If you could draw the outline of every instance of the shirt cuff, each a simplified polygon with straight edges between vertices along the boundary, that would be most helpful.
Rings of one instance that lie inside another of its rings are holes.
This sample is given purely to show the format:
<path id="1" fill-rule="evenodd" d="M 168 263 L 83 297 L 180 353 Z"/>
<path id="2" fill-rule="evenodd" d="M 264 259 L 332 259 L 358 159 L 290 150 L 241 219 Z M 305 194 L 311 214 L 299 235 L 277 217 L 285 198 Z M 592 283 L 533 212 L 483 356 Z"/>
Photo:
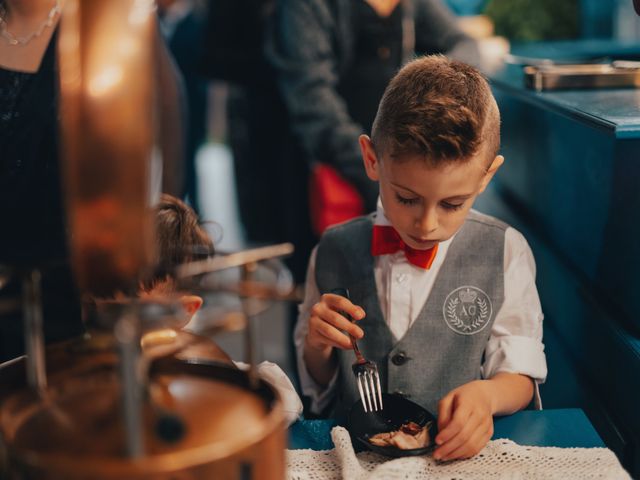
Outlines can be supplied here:
<path id="1" fill-rule="evenodd" d="M 303 408 L 302 403 L 293 385 L 288 377 L 282 369 L 275 363 L 264 361 L 257 365 L 257 372 L 259 377 L 271 385 L 278 393 L 282 401 L 283 409 L 288 427 L 297 420 L 302 413 Z M 243 362 L 233 361 L 237 368 L 245 371 L 249 369 L 249 365 Z"/>
<path id="2" fill-rule="evenodd" d="M 298 357 L 298 369 L 302 393 L 310 399 L 310 403 L 309 408 L 312 413 L 319 415 L 326 409 L 331 402 L 334 396 L 338 377 L 338 370 L 337 368 L 330 381 L 326 387 L 319 385 L 312 377 L 308 371 L 303 359 Z"/>
<path id="3" fill-rule="evenodd" d="M 513 373 L 529 376 L 534 382 L 534 405 L 537 410 L 542 408 L 539 390 L 539 384 L 545 383 L 547 372 L 546 357 L 544 353 L 544 344 L 539 340 L 530 337 L 518 336 L 505 336 L 490 339 L 485 350 L 485 360 L 482 366 L 482 378 L 491 378 L 500 372 Z"/>
<path id="4" fill-rule="evenodd" d="M 534 380 L 534 398 L 533 396 L 534 408 L 536 410 L 543 410 L 542 403 L 539 388 L 539 382 L 536 380 Z"/>

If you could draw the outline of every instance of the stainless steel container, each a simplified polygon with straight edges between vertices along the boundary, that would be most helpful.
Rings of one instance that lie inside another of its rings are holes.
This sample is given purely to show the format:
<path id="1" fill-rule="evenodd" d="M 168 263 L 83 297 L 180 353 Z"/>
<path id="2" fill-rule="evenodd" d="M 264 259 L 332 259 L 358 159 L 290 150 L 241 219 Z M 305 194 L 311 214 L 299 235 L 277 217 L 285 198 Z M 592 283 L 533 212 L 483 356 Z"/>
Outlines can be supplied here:
<path id="1" fill-rule="evenodd" d="M 525 83 L 527 87 L 538 91 L 562 89 L 595 88 L 607 88 L 640 87 L 640 65 L 631 66 L 624 63 L 615 64 L 576 64 L 528 66 L 524 67 Z"/>

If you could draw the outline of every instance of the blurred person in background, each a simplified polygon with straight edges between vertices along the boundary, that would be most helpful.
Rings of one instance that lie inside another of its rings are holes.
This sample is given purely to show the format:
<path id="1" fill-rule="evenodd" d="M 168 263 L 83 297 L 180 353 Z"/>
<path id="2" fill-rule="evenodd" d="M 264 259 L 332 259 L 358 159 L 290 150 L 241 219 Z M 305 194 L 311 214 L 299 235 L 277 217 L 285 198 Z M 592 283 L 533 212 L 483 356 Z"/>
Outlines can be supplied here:
<path id="1" fill-rule="evenodd" d="M 200 72 L 200 61 L 204 44 L 204 35 L 206 23 L 206 13 L 204 5 L 197 0 L 157 0 L 158 10 L 160 21 L 160 29 L 183 78 L 188 110 L 186 114 L 187 123 L 184 127 L 185 135 L 185 150 L 184 195 L 195 211 L 199 212 L 198 197 L 198 187 L 196 163 L 196 156 L 199 148 L 206 139 L 207 101 L 207 82 Z"/>
<path id="2" fill-rule="evenodd" d="M 287 190 L 299 188 L 292 182 L 297 176 L 283 166 L 282 155 L 292 146 L 287 137 L 287 120 L 286 111 L 275 82 L 275 74 L 264 56 L 264 34 L 268 18 L 275 5 L 275 0 L 210 0 L 202 68 L 209 78 L 225 81 L 228 85 L 227 112 L 227 140 L 232 153 L 240 216 L 247 240 L 251 244 L 274 243 L 293 240 L 305 234 L 297 230 L 286 230 L 291 223 L 286 220 L 294 206 L 285 204 L 288 198 L 281 190 L 282 185 L 287 185 Z"/>
<path id="3" fill-rule="evenodd" d="M 285 164 L 286 168 L 297 171 L 296 191 L 287 190 L 288 200 L 282 203 L 285 209 L 288 203 L 296 205 L 298 215 L 289 220 L 298 229 L 309 231 L 308 174 L 315 163 L 329 164 L 360 193 L 366 212 L 374 211 L 378 195 L 377 186 L 368 180 L 362 168 L 358 142 L 359 135 L 369 133 L 379 101 L 388 82 L 403 63 L 415 55 L 441 53 L 468 63 L 478 65 L 480 56 L 477 44 L 457 26 L 456 18 L 440 0 L 280 0 L 276 5 L 267 39 L 267 56 L 276 73 L 277 83 L 287 109 L 289 130 L 296 146 L 293 156 L 277 158 L 270 161 Z M 310 236 L 296 244 L 296 256 L 293 264 L 294 271 L 300 279 L 315 238 Z M 282 212 L 271 212 L 275 217 Z"/>
<path id="4" fill-rule="evenodd" d="M 296 253 L 286 261 L 297 283 L 303 283 L 310 251 L 318 240 L 311 228 L 309 198 L 309 173 L 312 162 L 326 162 L 333 165 L 356 186 L 366 200 L 367 209 L 374 209 L 377 196 L 375 185 L 366 180 L 362 170 L 357 136 L 369 131 L 382 93 L 388 81 L 402 64 L 416 53 L 445 52 L 470 62 L 478 62 L 479 56 L 476 43 L 456 26 L 456 18 L 438 0 L 211 0 L 209 9 L 203 66 L 209 77 L 229 82 L 228 127 L 229 142 L 233 154 L 241 218 L 250 243 L 293 242 Z M 297 307 L 293 305 L 290 314 L 291 326 L 297 315 Z"/>
<path id="5" fill-rule="evenodd" d="M 64 4 L 47 0 L 5 0 L 0 3 L 0 141 L 2 152 L 0 156 L 0 214 L 3 224 L 0 239 L 0 264 L 35 264 L 48 267 L 43 280 L 43 299 L 45 310 L 45 333 L 48 340 L 53 341 L 80 334 L 82 330 L 79 301 L 68 265 L 60 265 L 67 256 L 66 234 L 64 226 L 58 145 L 58 105 L 56 47 L 57 26 Z M 0 361 L 20 355 L 23 349 L 21 313 L 14 311 L 0 314 Z M 6 301 L 20 295 L 20 282 L 14 278 L 0 293 L 0 298 Z"/>
<path id="6" fill-rule="evenodd" d="M 71 273 L 64 213 L 59 148 L 59 109 L 58 68 L 56 54 L 59 21 L 65 2 L 61 0 L 0 0 L 0 217 L 2 221 L 2 233 L 0 237 L 0 265 L 27 269 L 36 268 L 42 270 L 42 294 L 45 339 L 48 343 L 82 334 L 79 296 Z M 172 122 L 180 119 L 179 77 L 158 34 L 158 78 L 162 116 L 160 141 L 164 160 L 162 190 L 168 193 L 176 193 L 181 185 L 181 136 L 172 130 Z M 23 352 L 22 313 L 20 309 L 21 279 L 15 274 L 10 280 L 0 279 L 0 308 L 0 328 L 0 362 L 18 356 Z"/>

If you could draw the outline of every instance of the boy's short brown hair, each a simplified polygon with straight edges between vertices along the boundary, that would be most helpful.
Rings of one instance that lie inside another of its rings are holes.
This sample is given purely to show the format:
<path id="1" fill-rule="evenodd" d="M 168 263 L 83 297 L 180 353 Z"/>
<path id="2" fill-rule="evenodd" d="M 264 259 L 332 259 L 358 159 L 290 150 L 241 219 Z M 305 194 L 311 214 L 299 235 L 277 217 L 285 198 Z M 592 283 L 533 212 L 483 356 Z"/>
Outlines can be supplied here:
<path id="1" fill-rule="evenodd" d="M 156 240 L 158 255 L 158 268 L 150 277 L 143 280 L 141 286 L 143 290 L 149 291 L 163 285 L 168 290 L 174 288 L 173 274 L 176 267 L 183 263 L 204 259 L 214 255 L 214 245 L 206 230 L 201 226 L 197 215 L 192 208 L 179 199 L 167 194 L 162 194 L 159 202 L 155 208 L 155 220 Z"/>
<path id="2" fill-rule="evenodd" d="M 88 296 L 83 297 L 85 320 L 91 323 L 100 322 L 98 313 L 98 304 L 126 304 L 126 300 L 132 297 L 138 297 L 151 293 L 163 295 L 168 295 L 176 293 L 178 287 L 175 275 L 175 269 L 181 264 L 188 262 L 205 259 L 214 255 L 215 251 L 213 242 L 207 232 L 200 223 L 197 215 L 192 208 L 179 199 L 167 194 L 162 194 L 158 203 L 154 206 L 155 226 L 155 240 L 158 259 L 156 268 L 144 273 L 136 285 L 131 287 L 136 290 L 117 291 L 105 296 L 98 297 Z"/>
<path id="3" fill-rule="evenodd" d="M 491 162 L 498 152 L 500 141 L 500 120 L 498 108 L 487 81 L 478 70 L 464 63 L 451 60 L 439 54 L 419 58 L 405 65 L 389 83 L 381 100 L 372 130 L 372 142 L 377 154 L 399 159 L 408 155 L 422 155 L 429 166 L 469 159 L 484 149 Z"/>

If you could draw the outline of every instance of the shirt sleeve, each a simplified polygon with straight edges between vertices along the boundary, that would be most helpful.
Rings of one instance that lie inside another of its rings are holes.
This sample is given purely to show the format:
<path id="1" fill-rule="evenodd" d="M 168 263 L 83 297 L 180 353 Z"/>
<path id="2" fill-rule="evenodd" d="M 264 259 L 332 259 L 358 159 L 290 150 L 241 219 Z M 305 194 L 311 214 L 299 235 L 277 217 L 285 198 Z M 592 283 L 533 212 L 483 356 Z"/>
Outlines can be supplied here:
<path id="1" fill-rule="evenodd" d="M 546 380 L 547 372 L 546 358 L 542 341 L 543 329 L 542 330 L 543 315 L 535 282 L 536 268 L 532 252 L 524 236 L 513 228 L 508 228 L 505 234 L 504 273 L 504 302 L 496 316 L 485 352 L 485 360 L 482 366 L 482 378 L 490 378 L 500 372 L 517 373 L 531 377 L 536 385 L 534 401 L 537 408 L 541 408 L 538 386 Z"/>
<path id="2" fill-rule="evenodd" d="M 320 293 L 315 280 L 315 265 L 316 261 L 317 247 L 315 247 L 310 256 L 305 285 L 305 294 L 303 303 L 299 307 L 299 311 L 298 320 L 294 332 L 294 342 L 296 350 L 296 358 L 302 393 L 310 398 L 310 410 L 314 413 L 319 414 L 328 406 L 332 399 L 335 392 L 338 372 L 335 373 L 328 385 L 324 387 L 316 383 L 308 371 L 303 356 L 305 339 L 308 332 L 308 327 L 311 308 L 320 300 Z"/>

